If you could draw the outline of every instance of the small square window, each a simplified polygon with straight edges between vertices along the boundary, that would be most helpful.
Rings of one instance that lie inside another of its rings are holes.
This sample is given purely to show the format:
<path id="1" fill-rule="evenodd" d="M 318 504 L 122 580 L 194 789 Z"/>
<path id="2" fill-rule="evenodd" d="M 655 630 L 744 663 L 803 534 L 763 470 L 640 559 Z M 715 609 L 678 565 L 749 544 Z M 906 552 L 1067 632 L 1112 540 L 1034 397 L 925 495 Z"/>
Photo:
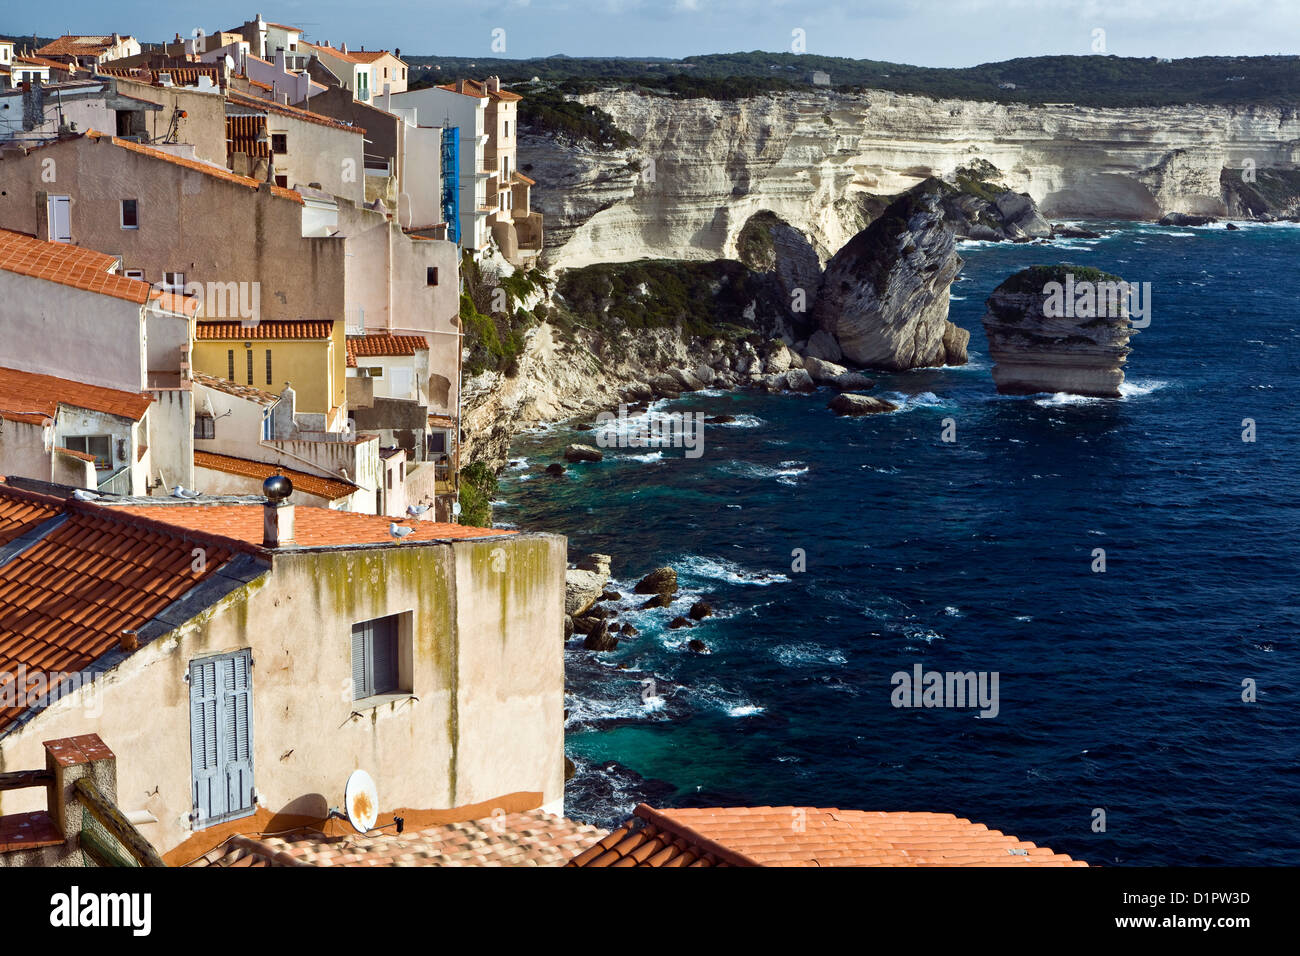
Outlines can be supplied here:
<path id="1" fill-rule="evenodd" d="M 93 456 L 96 470 L 103 471 L 111 469 L 112 465 L 111 436 L 77 436 L 65 438 L 65 447 L 70 450 Z"/>
<path id="2" fill-rule="evenodd" d="M 194 439 L 215 439 L 215 419 L 213 415 L 201 414 L 196 416 L 195 420 L 194 435 Z"/>
<path id="3" fill-rule="evenodd" d="M 271 148 L 273 153 L 278 154 L 283 154 L 287 153 L 287 134 L 283 133 L 275 133 L 271 135 Z"/>
<path id="4" fill-rule="evenodd" d="M 275 175 L 275 184 L 280 187 L 287 188 L 288 186 L 288 179 L 286 175 Z"/>
<path id="5" fill-rule="evenodd" d="M 123 199 L 121 202 L 121 229 L 138 229 L 138 201 L 135 199 Z"/>
<path id="6" fill-rule="evenodd" d="M 393 615 L 356 624 L 351 628 L 353 692 L 356 700 L 400 691 L 400 655 L 402 650 L 399 632 L 399 615 Z"/>

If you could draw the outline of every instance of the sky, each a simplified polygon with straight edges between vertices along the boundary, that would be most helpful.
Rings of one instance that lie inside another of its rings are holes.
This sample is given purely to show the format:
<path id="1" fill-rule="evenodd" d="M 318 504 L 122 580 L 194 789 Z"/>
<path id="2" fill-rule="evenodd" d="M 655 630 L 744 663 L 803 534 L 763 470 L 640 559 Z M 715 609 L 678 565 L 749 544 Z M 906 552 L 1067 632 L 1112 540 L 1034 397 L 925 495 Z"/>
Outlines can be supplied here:
<path id="1" fill-rule="evenodd" d="M 573 56 L 667 56 L 760 50 L 868 58 L 930 66 L 966 66 L 1024 56 L 1103 52 L 1126 56 L 1268 55 L 1300 53 L 1300 0 L 849 0 L 438 0 L 261 0 L 196 2 L 169 0 L 57 0 L 47 3 L 5 3 L 0 9 L 0 33 L 13 35 L 118 32 L 149 41 L 234 26 L 260 13 L 268 20 L 301 27 L 311 41 L 347 42 L 350 47 L 401 49 L 405 54 L 430 55 L 532 57 L 561 53 Z"/>

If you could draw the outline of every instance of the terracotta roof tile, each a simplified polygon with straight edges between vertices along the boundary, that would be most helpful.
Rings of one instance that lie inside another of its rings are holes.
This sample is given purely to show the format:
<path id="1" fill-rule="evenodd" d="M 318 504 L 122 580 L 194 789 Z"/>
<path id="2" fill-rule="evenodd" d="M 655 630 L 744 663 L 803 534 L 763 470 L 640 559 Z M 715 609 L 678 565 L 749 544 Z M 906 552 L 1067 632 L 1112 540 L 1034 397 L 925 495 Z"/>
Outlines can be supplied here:
<path id="1" fill-rule="evenodd" d="M 5 545 L 46 521 L 60 514 L 64 505 L 61 499 L 4 486 L 0 478 L 0 546 Z"/>
<path id="2" fill-rule="evenodd" d="M 342 480 L 323 477 L 262 462 L 196 450 L 193 455 L 196 467 L 207 468 L 225 473 L 264 480 L 272 475 L 281 474 L 289 478 L 296 490 L 332 501 L 350 496 L 359 490 L 357 485 Z"/>
<path id="3" fill-rule="evenodd" d="M 23 63 L 35 65 L 70 73 L 75 72 L 74 68 L 67 64 L 60 62 L 47 59 L 41 56 L 17 55 L 13 58 L 15 63 Z"/>
<path id="4" fill-rule="evenodd" d="M 196 86 L 200 76 L 208 76 L 217 86 L 222 83 L 221 69 L 215 65 L 197 63 L 186 65 L 169 66 L 157 65 L 153 67 L 139 66 L 133 67 L 113 66 L 113 60 L 96 68 L 99 73 L 155 86 L 161 86 L 160 74 L 168 73 L 174 86 Z"/>
<path id="5" fill-rule="evenodd" d="M 504 89 L 493 91 L 488 90 L 485 83 L 467 79 L 464 83 L 464 89 L 458 89 L 458 82 L 443 84 L 439 88 L 469 96 L 480 98 L 486 97 L 498 101 L 518 101 L 524 98 L 520 95 Z"/>
<path id="6" fill-rule="evenodd" d="M 114 45 L 112 36 L 90 35 L 64 35 L 35 51 L 41 56 L 58 55 L 75 56 L 100 55 Z M 121 41 L 133 38 L 123 35 Z"/>
<path id="7" fill-rule="evenodd" d="M 236 542 L 221 542 L 88 502 L 58 501 L 58 511 L 68 518 L 0 566 L 0 674 L 12 675 L 23 665 L 28 673 L 45 672 L 52 688 L 58 686 L 50 672 L 75 673 L 118 645 L 122 632 L 139 628 L 231 559 L 238 550 L 252 550 Z M 25 522 L 29 530 L 39 518 L 51 516 L 49 499 L 0 485 L 0 516 L 9 513 L 8 524 Z M 20 699 L 9 707 L 0 707 L 0 731 L 27 710 L 27 700 Z M 206 560 L 197 572 L 192 558 L 195 546 L 204 548 Z"/>
<path id="8" fill-rule="evenodd" d="M 268 406 L 276 404 L 280 400 L 280 396 L 266 391 L 253 386 L 240 384 L 203 373 L 194 371 L 192 377 L 194 382 L 203 386 L 217 390 L 227 394 L 260 404 Z"/>
<path id="9" fill-rule="evenodd" d="M 306 548 L 382 544 L 396 546 L 414 542 L 480 538 L 518 533 L 507 529 L 487 529 L 464 525 L 404 519 L 398 523 L 414 530 L 397 542 L 388 530 L 393 518 L 305 506 L 295 508 L 294 546 Z M 161 500 L 158 504 L 111 505 L 113 511 L 141 515 L 175 526 L 260 546 L 263 539 L 263 514 L 261 505 L 201 504 L 174 504 Z"/>
<path id="10" fill-rule="evenodd" d="M 44 241 L 12 230 L 0 229 L 0 269 L 142 304 L 148 300 L 151 289 L 147 283 L 110 272 L 117 264 L 116 257 L 67 243 Z"/>
<path id="11" fill-rule="evenodd" d="M 417 335 L 397 335 L 385 333 L 372 333 L 362 336 L 348 337 L 346 341 L 347 357 L 346 363 L 348 367 L 357 367 L 356 357 L 414 356 L 418 350 L 427 350 L 429 346 L 426 337 Z"/>
<path id="12" fill-rule="evenodd" d="M 248 108 L 262 109 L 285 116 L 364 136 L 364 128 L 353 126 L 307 110 L 247 95 L 230 89 L 226 94 L 227 102 Z"/>
<path id="13" fill-rule="evenodd" d="M 197 321 L 195 339 L 202 340 L 236 341 L 241 340 L 289 340 L 328 339 L 332 336 L 333 322 L 326 320 L 276 321 L 262 321 L 255 325 L 246 326 L 239 322 Z"/>
<path id="14" fill-rule="evenodd" d="M 799 807 L 757 807 L 656 810 L 642 804 L 619 830 L 574 858 L 568 865 L 584 867 L 623 866 L 973 866 L 1008 865 L 1085 866 L 1083 862 L 949 814 L 922 812 L 879 812 Z"/>
<path id="15" fill-rule="evenodd" d="M 371 51 L 360 50 L 358 51 L 350 51 L 350 57 L 356 61 L 365 64 L 373 63 L 387 55 L 392 56 L 400 62 L 404 62 L 387 50 Z"/>
<path id="16" fill-rule="evenodd" d="M 110 137 L 112 144 L 127 150 L 243 186 L 255 191 L 262 185 L 258 180 L 237 174 L 223 168 L 202 162 L 177 156 L 159 149 L 120 139 L 116 137 Z M 302 204 L 302 195 L 294 190 L 278 186 L 271 186 L 270 190 L 272 194 Z M 91 130 L 84 135 L 95 140 L 103 138 L 106 134 Z"/>
<path id="17" fill-rule="evenodd" d="M 596 827 L 535 810 L 468 822 L 439 825 L 401 834 L 377 831 L 366 835 L 328 836 L 311 830 L 258 839 L 237 834 L 191 865 L 203 866 L 525 866 L 563 866 L 579 849 L 606 832 Z"/>
<path id="18" fill-rule="evenodd" d="M 140 422 L 153 399 L 148 393 L 134 393 L 89 385 L 52 376 L 0 367 L 0 417 L 9 418 L 14 415 L 53 418 L 60 404 L 114 415 Z"/>

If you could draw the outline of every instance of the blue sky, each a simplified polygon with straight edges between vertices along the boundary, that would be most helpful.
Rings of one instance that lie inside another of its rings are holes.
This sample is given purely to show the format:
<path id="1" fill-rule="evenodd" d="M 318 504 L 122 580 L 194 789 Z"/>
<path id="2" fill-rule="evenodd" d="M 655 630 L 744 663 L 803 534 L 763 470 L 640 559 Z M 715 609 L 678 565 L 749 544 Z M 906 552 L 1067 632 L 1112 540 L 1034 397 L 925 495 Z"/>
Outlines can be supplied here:
<path id="1" fill-rule="evenodd" d="M 0 14 L 0 32 L 9 34 L 126 33 L 149 40 L 232 26 L 261 13 L 268 20 L 300 26 L 312 40 L 326 39 L 374 49 L 399 47 L 409 54 L 492 56 L 493 30 L 504 30 L 505 57 L 550 55 L 681 56 L 699 53 L 790 49 L 794 30 L 804 31 L 807 52 L 889 60 L 936 66 L 964 66 L 1019 56 L 1092 53 L 1100 29 L 1104 32 L 1105 52 L 1126 56 L 1250 55 L 1300 52 L 1300 2 L 1296 0 L 839 0 L 459 0 L 296 0 L 192 3 L 158 0 L 55 0 L 49 3 L 7 2 Z"/>

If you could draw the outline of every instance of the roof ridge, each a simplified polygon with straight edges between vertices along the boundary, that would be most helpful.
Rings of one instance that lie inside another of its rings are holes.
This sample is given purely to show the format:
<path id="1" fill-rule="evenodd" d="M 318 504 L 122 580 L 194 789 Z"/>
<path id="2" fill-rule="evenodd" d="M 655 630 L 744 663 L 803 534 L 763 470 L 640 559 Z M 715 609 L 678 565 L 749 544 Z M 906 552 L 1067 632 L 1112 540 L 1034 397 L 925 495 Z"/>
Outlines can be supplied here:
<path id="1" fill-rule="evenodd" d="M 740 852 L 725 846 L 705 836 L 694 829 L 666 815 L 644 803 L 640 803 L 633 811 L 633 815 L 662 829 L 667 830 L 695 844 L 702 850 L 715 856 L 720 860 L 737 867 L 759 867 L 764 864 Z"/>
<path id="2" fill-rule="evenodd" d="M 51 495 L 19 488 L 8 483 L 3 476 L 0 476 L 0 495 L 9 496 L 32 503 L 48 504 L 62 509 L 68 500 Z"/>

